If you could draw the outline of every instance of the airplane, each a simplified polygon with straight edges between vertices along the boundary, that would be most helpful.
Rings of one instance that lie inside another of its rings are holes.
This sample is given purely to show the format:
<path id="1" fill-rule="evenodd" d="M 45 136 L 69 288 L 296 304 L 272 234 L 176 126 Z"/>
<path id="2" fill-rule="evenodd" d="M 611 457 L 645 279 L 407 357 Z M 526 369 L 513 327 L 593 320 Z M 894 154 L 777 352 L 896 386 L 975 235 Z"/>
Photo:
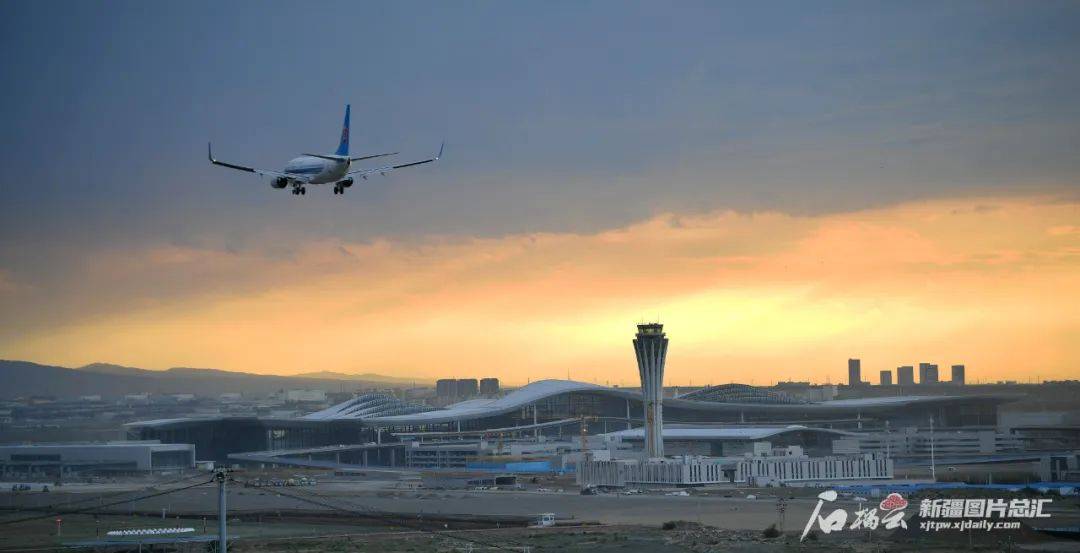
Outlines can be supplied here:
<path id="1" fill-rule="evenodd" d="M 441 158 L 444 144 L 440 146 L 439 153 L 431 158 L 398 165 L 389 165 L 368 169 L 352 169 L 353 162 L 395 155 L 397 152 L 377 154 L 357 157 L 349 157 L 349 148 L 350 105 L 346 105 L 344 122 L 339 145 L 334 154 L 327 155 L 306 153 L 289 161 L 282 171 L 267 170 L 220 161 L 214 158 L 211 145 L 208 141 L 208 156 L 211 164 L 272 178 L 271 185 L 274 189 L 283 189 L 290 186 L 293 195 L 306 195 L 306 185 L 333 184 L 334 194 L 341 195 L 354 183 L 354 176 L 366 180 L 368 176 L 377 173 L 385 176 L 390 171 L 434 162 Z"/>

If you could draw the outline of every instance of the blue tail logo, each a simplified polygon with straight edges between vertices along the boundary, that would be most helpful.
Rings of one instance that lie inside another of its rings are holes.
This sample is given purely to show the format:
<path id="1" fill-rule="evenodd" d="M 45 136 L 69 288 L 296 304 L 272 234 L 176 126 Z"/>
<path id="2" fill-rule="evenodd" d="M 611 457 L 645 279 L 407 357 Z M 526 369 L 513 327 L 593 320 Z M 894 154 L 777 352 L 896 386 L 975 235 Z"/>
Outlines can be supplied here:
<path id="1" fill-rule="evenodd" d="M 350 114 L 350 105 L 347 105 L 345 115 L 344 122 L 339 145 L 335 154 L 339 156 L 348 156 L 349 152 L 349 136 Z"/>

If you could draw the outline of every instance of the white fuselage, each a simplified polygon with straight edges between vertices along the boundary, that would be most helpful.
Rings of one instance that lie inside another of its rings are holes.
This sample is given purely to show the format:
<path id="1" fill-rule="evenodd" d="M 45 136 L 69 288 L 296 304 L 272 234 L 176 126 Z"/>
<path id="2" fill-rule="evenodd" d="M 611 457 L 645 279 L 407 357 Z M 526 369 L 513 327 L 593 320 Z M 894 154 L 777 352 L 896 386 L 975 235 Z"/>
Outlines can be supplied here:
<path id="1" fill-rule="evenodd" d="M 351 163 L 349 159 L 333 160 L 309 156 L 302 156 L 290 160 L 285 167 L 283 172 L 292 175 L 302 176 L 310 179 L 307 183 L 312 184 L 335 183 L 343 179 L 349 170 Z"/>

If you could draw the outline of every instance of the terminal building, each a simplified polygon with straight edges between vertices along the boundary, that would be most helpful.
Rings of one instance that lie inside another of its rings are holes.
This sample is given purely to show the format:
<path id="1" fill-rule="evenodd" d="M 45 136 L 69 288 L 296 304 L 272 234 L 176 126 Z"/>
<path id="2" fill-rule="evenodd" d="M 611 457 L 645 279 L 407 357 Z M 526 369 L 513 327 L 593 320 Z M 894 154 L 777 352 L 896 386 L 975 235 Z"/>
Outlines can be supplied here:
<path id="1" fill-rule="evenodd" d="M 566 380 L 542 380 L 517 389 L 501 397 L 468 400 L 440 408 L 410 403 L 383 394 L 366 394 L 327 409 L 296 418 L 274 418 L 211 416 L 140 421 L 126 425 L 128 439 L 194 444 L 199 459 L 223 462 L 234 453 L 310 448 L 344 444 L 384 444 L 405 439 L 431 441 L 486 436 L 550 440 L 579 433 L 583 418 L 588 436 L 642 427 L 645 421 L 644 402 L 641 391 Z M 991 395 L 939 396 L 910 395 L 811 402 L 745 385 L 722 385 L 663 400 L 663 421 L 666 425 L 777 426 L 795 425 L 849 431 L 895 431 L 907 427 L 925 428 L 933 415 L 935 427 L 945 429 L 994 429 L 998 422 L 998 407 L 1012 397 Z"/>
<path id="2" fill-rule="evenodd" d="M 541 380 L 499 396 L 475 397 L 482 389 L 489 393 L 498 382 L 462 379 L 438 381 L 441 392 L 470 398 L 441 407 L 406 401 L 386 393 L 365 393 L 336 405 L 299 417 L 275 418 L 212 416 L 153 420 L 127 424 L 129 439 L 192 444 L 198 459 L 226 463 L 323 467 L 378 466 L 420 470 L 490 470 L 515 472 L 576 471 L 586 486 L 613 481 L 639 483 L 642 478 L 653 484 L 696 485 L 724 482 L 800 482 L 891 477 L 893 455 L 915 457 L 928 454 L 921 438 L 931 419 L 940 436 L 950 431 L 949 445 L 942 441 L 939 452 L 982 454 L 1011 450 L 1016 438 L 997 435 L 998 407 L 1012 396 L 978 395 L 904 395 L 850 399 L 818 398 L 739 384 L 710 386 L 664 398 L 663 377 L 669 341 L 661 324 L 640 324 L 633 341 L 641 388 L 621 388 L 568 380 Z M 858 360 L 851 359 L 851 383 L 862 382 Z"/>

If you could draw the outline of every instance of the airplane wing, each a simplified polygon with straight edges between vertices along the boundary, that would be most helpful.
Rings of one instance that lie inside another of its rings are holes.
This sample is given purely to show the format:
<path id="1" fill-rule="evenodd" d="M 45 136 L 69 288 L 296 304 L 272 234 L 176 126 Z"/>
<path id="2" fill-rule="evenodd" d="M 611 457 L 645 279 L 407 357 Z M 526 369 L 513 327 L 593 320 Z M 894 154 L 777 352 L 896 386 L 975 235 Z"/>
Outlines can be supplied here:
<path id="1" fill-rule="evenodd" d="M 430 163 L 439 160 L 443 154 L 444 142 L 440 147 L 438 154 L 432 158 L 422 160 L 398 165 L 390 165 L 376 168 L 355 170 L 348 173 L 350 175 L 356 175 L 365 178 L 369 175 L 377 173 L 381 174 L 385 174 L 391 171 L 408 167 Z"/>
<path id="2" fill-rule="evenodd" d="M 396 155 L 396 151 L 391 153 L 386 153 L 357 157 L 353 157 L 333 155 L 327 155 L 308 153 L 303 153 L 304 156 L 316 157 L 333 161 L 341 161 L 347 159 L 351 161 L 355 161 L 371 159 L 381 157 Z"/>
<path id="3" fill-rule="evenodd" d="M 353 157 L 349 159 L 353 162 L 381 157 L 397 155 L 398 152 L 393 152 L 391 153 L 386 153 L 357 157 Z"/>
<path id="4" fill-rule="evenodd" d="M 209 161 L 213 164 L 237 170 L 256 174 L 262 176 L 267 176 L 277 178 L 283 177 L 297 182 L 304 183 L 308 182 L 310 177 L 303 175 L 298 175 L 272 170 L 261 169 L 220 161 L 213 157 L 210 143 L 208 143 L 208 155 Z"/>

